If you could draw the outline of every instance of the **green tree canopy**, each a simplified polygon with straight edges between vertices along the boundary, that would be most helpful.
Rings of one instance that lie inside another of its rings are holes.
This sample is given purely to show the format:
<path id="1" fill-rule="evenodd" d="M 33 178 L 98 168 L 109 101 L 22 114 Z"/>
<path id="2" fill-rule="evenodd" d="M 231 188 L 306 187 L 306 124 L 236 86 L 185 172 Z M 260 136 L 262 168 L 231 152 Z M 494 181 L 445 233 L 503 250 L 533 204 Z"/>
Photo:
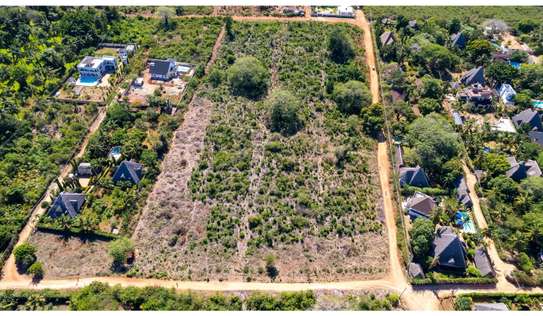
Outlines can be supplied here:
<path id="1" fill-rule="evenodd" d="M 520 74 L 519 78 L 515 82 L 515 86 L 518 86 L 522 89 L 527 89 L 531 91 L 533 97 L 539 98 L 543 97 L 543 64 L 523 64 L 520 70 Z"/>
<path id="2" fill-rule="evenodd" d="M 341 64 L 345 63 L 351 59 L 355 56 L 355 52 L 353 46 L 352 41 L 342 30 L 336 29 L 330 34 L 329 41 L 329 46 L 330 56 L 333 61 Z"/>
<path id="3" fill-rule="evenodd" d="M 42 262 L 36 261 L 29 267 L 27 272 L 32 275 L 33 279 L 38 280 L 42 279 L 44 275 L 44 270 Z"/>
<path id="4" fill-rule="evenodd" d="M 359 114 L 362 108 L 371 104 L 372 98 L 369 90 L 363 82 L 357 81 L 352 80 L 345 83 L 339 83 L 335 85 L 333 93 L 333 98 L 342 112 L 350 114 Z"/>
<path id="5" fill-rule="evenodd" d="M 363 120 L 363 128 L 365 133 L 371 136 L 376 137 L 383 127 L 384 125 L 384 108 L 382 104 L 376 103 L 377 104 L 372 104 L 363 108 L 362 107 L 361 116 Z"/>
<path id="6" fill-rule="evenodd" d="M 472 62 L 479 65 L 486 63 L 490 58 L 491 54 L 493 50 L 492 46 L 489 41 L 482 39 L 476 39 L 469 42 L 466 48 L 466 50 L 469 55 Z"/>
<path id="7" fill-rule="evenodd" d="M 411 245 L 413 252 L 414 257 L 420 260 L 424 260 L 428 254 L 433 240 L 434 234 L 434 225 L 431 220 L 421 218 L 417 218 L 414 222 L 410 231 L 411 241 Z"/>
<path id="8" fill-rule="evenodd" d="M 431 98 L 424 98 L 419 101 L 418 105 L 420 112 L 424 115 L 431 114 L 429 113 L 435 112 L 439 113 L 442 109 L 442 107 L 439 101 L 435 99 Z"/>
<path id="9" fill-rule="evenodd" d="M 443 164 L 458 155 L 461 149 L 461 145 L 459 137 L 450 124 L 442 115 L 436 113 L 432 113 L 428 115 L 417 119 L 408 126 L 408 132 L 406 136 L 406 140 L 413 148 L 420 160 L 422 168 L 431 174 L 438 174 L 442 168 Z"/>
<path id="10" fill-rule="evenodd" d="M 493 189 L 492 190 L 500 200 L 507 202 L 512 202 L 516 197 L 519 193 L 519 185 L 512 179 L 504 175 L 500 175 L 489 182 L 489 186 Z"/>
<path id="11" fill-rule="evenodd" d="M 420 92 L 420 96 L 423 98 L 431 98 L 441 100 L 443 97 L 444 91 L 443 82 L 440 80 L 432 77 L 426 74 L 421 80 L 422 84 Z"/>
<path id="12" fill-rule="evenodd" d="M 449 50 L 443 46 L 436 44 L 429 43 L 422 46 L 420 52 L 415 55 L 415 63 L 425 69 L 430 73 L 439 76 L 448 70 L 453 70 L 460 61 L 458 57 Z"/>
<path id="13" fill-rule="evenodd" d="M 123 265 L 126 261 L 130 252 L 134 251 L 134 246 L 133 242 L 129 239 L 125 237 L 123 237 L 110 242 L 109 247 L 109 255 L 113 258 L 113 262 L 114 266 L 119 266 Z"/>
<path id="14" fill-rule="evenodd" d="M 21 268 L 24 271 L 33 263 L 36 261 L 36 248 L 32 245 L 28 243 L 23 243 L 14 248 L 14 255 L 17 266 Z"/>
<path id="15" fill-rule="evenodd" d="M 240 95 L 252 99 L 257 99 L 263 95 L 268 88 L 269 74 L 259 60 L 254 57 L 249 56 L 237 59 L 233 65 L 228 69 L 227 74 L 228 80 L 233 93 L 236 95 Z"/>
<path id="16" fill-rule="evenodd" d="M 482 156 L 481 163 L 481 168 L 486 171 L 489 176 L 493 178 L 503 174 L 511 167 L 505 155 L 496 153 L 487 153 Z"/>
<path id="17" fill-rule="evenodd" d="M 485 74 L 487 79 L 488 79 L 496 85 L 504 83 L 511 83 L 518 75 L 518 70 L 516 69 L 508 63 L 500 62 L 495 62 L 488 65 L 485 70 Z"/>
<path id="18" fill-rule="evenodd" d="M 270 114 L 271 122 L 270 121 L 271 130 L 275 132 L 279 132 L 285 135 L 291 135 L 296 133 L 303 125 L 300 115 L 300 101 L 289 92 L 285 90 L 278 90 L 273 92 L 268 102 L 270 110 Z"/>

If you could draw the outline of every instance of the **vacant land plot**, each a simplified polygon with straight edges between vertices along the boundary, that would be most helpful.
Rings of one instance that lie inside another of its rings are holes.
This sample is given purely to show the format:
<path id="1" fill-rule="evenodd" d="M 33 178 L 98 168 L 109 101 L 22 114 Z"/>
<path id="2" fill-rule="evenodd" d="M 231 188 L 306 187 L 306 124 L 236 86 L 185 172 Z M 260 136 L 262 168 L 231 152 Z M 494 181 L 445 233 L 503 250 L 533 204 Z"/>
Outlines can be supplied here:
<path id="1" fill-rule="evenodd" d="M 425 20 L 431 18 L 438 20 L 441 19 L 449 20 L 453 18 L 460 18 L 463 22 L 468 21 L 478 23 L 488 19 L 501 19 L 509 23 L 513 24 L 523 19 L 539 19 L 543 12 L 543 8 L 532 7 L 492 6 L 494 7 L 487 6 L 483 7 L 471 6 L 449 6 L 445 7 L 441 6 L 369 6 L 364 8 L 370 19 L 383 15 L 401 15 L 409 19 L 420 19 Z"/>
<path id="2" fill-rule="evenodd" d="M 166 159 L 160 176 L 136 231 L 137 254 L 136 265 L 140 275 L 198 280 L 213 279 L 297 281 L 320 280 L 348 280 L 381 277 L 386 270 L 387 247 L 379 217 L 381 204 L 377 187 L 375 142 L 363 135 L 361 118 L 341 114 L 324 89 L 328 81 L 364 80 L 363 51 L 357 50 L 355 60 L 345 66 L 330 61 L 327 44 L 329 34 L 338 27 L 356 40 L 362 34 L 348 25 L 331 25 L 316 23 L 234 23 L 235 40 L 223 43 L 215 71 L 223 78 L 226 70 L 236 58 L 252 54 L 271 71 L 271 89 L 280 88 L 289 90 L 301 100 L 305 127 L 294 136 L 286 137 L 269 131 L 267 102 L 232 97 L 225 80 L 206 87 L 200 96 L 208 100 L 195 108 L 203 112 L 194 119 L 189 112 Z M 199 135 L 206 127 L 210 115 L 204 143 Z M 212 114 L 207 113 L 210 101 L 213 107 Z"/>
<path id="3" fill-rule="evenodd" d="M 84 275 L 98 275 L 110 273 L 110 269 L 112 262 L 108 254 L 107 241 L 82 239 L 75 236 L 66 236 L 38 231 L 31 236 L 29 242 L 38 246 L 37 256 L 43 264 L 46 276 L 48 278 L 74 277 Z"/>

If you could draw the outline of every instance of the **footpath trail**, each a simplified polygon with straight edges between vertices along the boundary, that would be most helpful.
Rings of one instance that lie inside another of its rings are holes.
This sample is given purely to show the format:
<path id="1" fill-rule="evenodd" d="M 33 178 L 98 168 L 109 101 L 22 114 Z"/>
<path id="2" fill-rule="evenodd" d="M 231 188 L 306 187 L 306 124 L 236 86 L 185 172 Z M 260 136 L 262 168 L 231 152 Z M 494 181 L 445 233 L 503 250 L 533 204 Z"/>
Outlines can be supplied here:
<path id="1" fill-rule="evenodd" d="M 55 181 L 52 181 L 49 185 L 41 200 L 35 206 L 27 223 L 20 233 L 15 247 L 23 243 L 28 240 L 39 220 L 39 217 L 45 213 L 46 208 L 42 207 L 43 202 L 52 202 L 51 194 L 59 188 Z M 89 127 L 89 130 L 79 148 L 79 150 L 74 157 L 76 159 L 82 157 L 85 151 L 92 134 L 97 131 L 102 122 L 106 116 L 106 109 L 102 107 Z M 12 253 L 9 257 L 4 265 L 2 272 L 2 280 L 30 280 L 28 276 L 19 274 L 16 267 L 14 255 Z M 68 163 L 62 169 L 58 179 L 61 180 L 67 176 L 72 172 L 72 165 Z"/>

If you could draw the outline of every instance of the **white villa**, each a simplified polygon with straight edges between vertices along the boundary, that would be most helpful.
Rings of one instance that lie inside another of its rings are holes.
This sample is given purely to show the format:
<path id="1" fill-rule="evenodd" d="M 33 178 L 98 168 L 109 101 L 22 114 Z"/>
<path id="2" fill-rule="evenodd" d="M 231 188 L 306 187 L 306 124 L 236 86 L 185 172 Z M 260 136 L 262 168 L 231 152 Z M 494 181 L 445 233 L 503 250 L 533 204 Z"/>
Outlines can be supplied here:
<path id="1" fill-rule="evenodd" d="M 77 68 L 79 72 L 81 78 L 91 78 L 95 80 L 101 79 L 106 73 L 115 71 L 117 67 L 116 59 L 112 56 L 95 57 L 87 56 L 78 64 Z"/>

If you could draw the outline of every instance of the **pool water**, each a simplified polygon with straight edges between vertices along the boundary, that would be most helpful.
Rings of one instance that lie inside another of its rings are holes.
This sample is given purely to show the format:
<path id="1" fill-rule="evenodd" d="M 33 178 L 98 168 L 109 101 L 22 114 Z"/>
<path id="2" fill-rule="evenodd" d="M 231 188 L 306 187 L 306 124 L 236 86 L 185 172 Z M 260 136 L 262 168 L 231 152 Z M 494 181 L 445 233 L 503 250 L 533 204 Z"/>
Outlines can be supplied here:
<path id="1" fill-rule="evenodd" d="M 543 109 L 543 101 L 539 100 L 535 101 L 532 101 L 532 105 L 536 108 L 541 109 Z"/>
<path id="2" fill-rule="evenodd" d="M 475 233 L 476 231 L 475 225 L 470 217 L 467 212 L 459 212 L 461 211 L 457 212 L 455 218 L 457 226 L 461 226 L 463 231 L 467 233 Z"/>
<path id="3" fill-rule="evenodd" d="M 512 61 L 510 61 L 510 65 L 514 68 L 516 69 L 520 69 L 521 65 L 521 63 Z"/>
<path id="4" fill-rule="evenodd" d="M 89 86 L 95 86 L 99 83 L 100 79 L 95 77 L 80 77 L 77 81 L 76 85 Z"/>

